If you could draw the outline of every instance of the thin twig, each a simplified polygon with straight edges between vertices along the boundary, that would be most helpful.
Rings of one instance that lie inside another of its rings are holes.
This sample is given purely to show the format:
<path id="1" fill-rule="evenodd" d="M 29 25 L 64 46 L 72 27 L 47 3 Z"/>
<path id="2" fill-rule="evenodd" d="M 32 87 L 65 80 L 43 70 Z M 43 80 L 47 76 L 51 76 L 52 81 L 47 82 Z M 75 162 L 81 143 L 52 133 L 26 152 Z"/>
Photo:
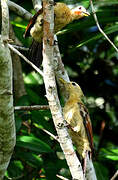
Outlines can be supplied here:
<path id="1" fill-rule="evenodd" d="M 115 180 L 115 179 L 118 175 L 118 169 L 113 176 L 110 180 Z"/>
<path id="2" fill-rule="evenodd" d="M 70 180 L 62 176 L 57 174 L 56 176 L 61 179 L 64 180 Z"/>
<path id="3" fill-rule="evenodd" d="M 8 0 L 8 5 L 10 10 L 14 12 L 25 19 L 29 21 L 32 17 L 32 14 L 30 13 L 26 10 L 20 6 L 13 2 Z M 0 1 L 1 3 L 1 0 Z"/>
<path id="4" fill-rule="evenodd" d="M 49 109 L 49 105 L 34 105 L 32 106 L 15 106 L 14 109 L 16 111 L 20 111 L 25 110 L 29 111 L 36 110 L 48 110 Z"/>
<path id="5" fill-rule="evenodd" d="M 40 129 L 47 134 L 57 141 L 59 142 L 59 140 L 58 136 L 56 136 L 47 130 L 43 128 L 40 126 L 37 127 L 37 124 L 33 123 L 34 126 Z"/>
<path id="6" fill-rule="evenodd" d="M 39 128 L 46 133 L 54 139 L 59 142 L 58 136 L 53 135 L 52 133 L 43 128 Z"/>
<path id="7" fill-rule="evenodd" d="M 28 51 L 30 49 L 19 45 L 16 45 L 12 44 L 13 47 L 19 50 L 24 51 Z"/>
<path id="8" fill-rule="evenodd" d="M 43 76 L 43 72 L 36 66 L 31 62 L 22 54 L 10 44 L 8 42 L 8 45 L 10 49 L 21 57 L 23 58 L 21 59 L 23 59 L 30 65 L 42 76 Z"/>
<path id="9" fill-rule="evenodd" d="M 100 24 L 99 24 L 97 16 L 95 12 L 92 0 L 90 0 L 91 7 L 93 14 L 93 16 L 95 20 L 97 26 L 102 35 L 104 36 L 113 47 L 118 53 L 118 49 L 114 44 L 104 32 L 100 26 Z"/>

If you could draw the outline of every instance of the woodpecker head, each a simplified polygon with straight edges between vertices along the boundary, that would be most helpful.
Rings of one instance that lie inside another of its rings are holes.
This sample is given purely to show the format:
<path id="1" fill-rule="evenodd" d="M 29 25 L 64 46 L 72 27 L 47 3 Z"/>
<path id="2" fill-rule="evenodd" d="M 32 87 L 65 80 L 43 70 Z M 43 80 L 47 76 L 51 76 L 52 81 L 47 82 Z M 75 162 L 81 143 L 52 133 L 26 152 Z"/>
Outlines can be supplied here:
<path id="1" fill-rule="evenodd" d="M 87 11 L 83 6 L 79 6 L 77 7 L 72 9 L 71 12 L 74 19 L 78 19 L 84 17 L 85 16 L 89 16 L 90 15 Z"/>
<path id="2" fill-rule="evenodd" d="M 64 86 L 66 91 L 67 91 L 67 92 L 70 98 L 71 97 L 76 98 L 76 99 L 80 99 L 84 97 L 84 95 L 80 87 L 77 83 L 73 82 L 68 82 L 61 78 L 60 77 L 61 84 L 62 82 Z"/>

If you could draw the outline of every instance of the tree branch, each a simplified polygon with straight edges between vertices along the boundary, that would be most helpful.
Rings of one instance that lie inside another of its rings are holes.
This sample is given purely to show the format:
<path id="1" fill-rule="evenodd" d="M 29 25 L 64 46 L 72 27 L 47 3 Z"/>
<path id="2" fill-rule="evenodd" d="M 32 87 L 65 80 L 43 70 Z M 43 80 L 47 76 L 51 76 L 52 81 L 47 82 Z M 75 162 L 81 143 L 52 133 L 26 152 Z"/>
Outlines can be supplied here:
<path id="1" fill-rule="evenodd" d="M 97 180 L 96 174 L 95 171 L 93 164 L 92 159 L 89 158 L 89 156 L 88 154 L 86 158 L 87 158 L 86 162 L 87 160 L 86 165 L 86 174 L 85 175 L 86 179 L 87 179 L 90 180 L 88 179 L 93 180 Z"/>
<path id="2" fill-rule="evenodd" d="M 47 105 L 35 105 L 31 106 L 15 106 L 14 109 L 16 111 L 22 111 L 22 110 L 26 111 L 27 109 L 27 111 L 38 110 L 48 110 L 49 108 L 49 106 Z"/>
<path id="3" fill-rule="evenodd" d="M 25 19 L 29 21 L 32 17 L 32 14 L 30 13 L 26 10 L 20 6 L 13 2 L 9 0 L 8 1 L 8 5 L 9 9 L 17 14 Z M 1 3 L 1 0 L 0 1 Z"/>
<path id="4" fill-rule="evenodd" d="M 57 95 L 57 91 L 55 79 L 53 64 L 54 57 L 53 56 L 53 49 L 54 39 L 53 35 L 54 21 L 54 11 L 53 4 L 54 4 L 53 0 L 43 0 L 44 18 L 44 24 L 43 28 L 44 28 L 43 48 L 43 63 L 44 75 L 44 79 L 46 91 L 46 96 L 48 100 L 54 123 L 59 137 L 59 141 L 62 149 L 65 155 L 65 157 L 69 166 L 72 176 L 73 179 L 82 180 L 84 179 L 81 165 L 77 157 L 73 148 L 72 142 L 70 137 L 67 131 L 66 124 L 65 126 L 63 115 L 62 117 L 62 112 L 59 100 Z"/>
<path id="5" fill-rule="evenodd" d="M 59 142 L 59 141 L 58 137 L 52 134 L 52 133 L 41 127 L 37 127 L 39 128 L 44 132 L 50 136 L 54 139 Z M 35 125 L 35 124 L 34 123 L 34 125 Z"/>
<path id="6" fill-rule="evenodd" d="M 12 76 L 12 62 L 10 53 L 9 49 L 7 45 L 7 41 L 9 38 L 9 13 L 7 4 L 7 0 L 1 0 L 2 18 L 2 30 L 0 40 L 0 179 L 2 180 L 4 176 L 6 170 L 9 164 L 10 159 L 14 149 L 16 137 L 15 130 L 14 114 L 13 103 Z"/>
<path id="7" fill-rule="evenodd" d="M 94 19 L 98 28 L 101 33 L 113 47 L 116 51 L 117 53 L 118 51 L 118 49 L 114 44 L 104 32 L 100 26 L 99 22 L 98 21 L 97 16 L 95 12 L 92 0 L 90 0 L 91 7 L 93 14 Z"/>
<path id="8" fill-rule="evenodd" d="M 8 44 L 8 45 L 11 50 L 17 54 L 23 59 L 31 66 L 34 68 L 32 69 L 34 69 L 42 76 L 43 76 L 43 72 L 36 66 L 31 62 L 22 54 L 10 44 Z"/>
<path id="9" fill-rule="evenodd" d="M 62 176 L 57 174 L 56 176 L 61 179 L 64 180 L 70 180 Z"/>
<path id="10" fill-rule="evenodd" d="M 113 176 L 110 180 L 115 180 L 118 175 L 118 169 Z"/>
<path id="11" fill-rule="evenodd" d="M 28 51 L 30 49 L 25 47 L 24 46 L 12 44 L 12 46 L 18 50 L 24 51 Z"/>
<path id="12" fill-rule="evenodd" d="M 2 14 L 2 24 L 1 37 L 3 41 L 7 41 L 9 38 L 9 13 L 7 4 L 7 0 L 1 0 Z"/>
<path id="13" fill-rule="evenodd" d="M 66 80 L 67 81 L 69 81 L 69 78 L 67 73 L 64 68 L 64 66 L 62 62 L 61 57 L 58 46 L 57 39 L 55 36 L 55 40 L 56 42 L 54 46 L 54 58 L 55 72 L 56 76 L 61 92 L 61 93 L 64 97 L 65 103 L 67 99 L 68 99 L 67 94 L 64 88 L 58 79 L 61 77 L 62 78 Z M 87 155 L 87 160 L 86 175 L 87 179 L 95 180 L 97 179 L 96 175 L 92 161 L 92 159 L 91 161 Z"/>
<path id="14" fill-rule="evenodd" d="M 70 81 L 67 73 L 64 67 L 64 64 L 62 62 L 60 53 L 58 45 L 58 43 L 56 35 L 54 37 L 55 42 L 54 45 L 54 68 L 57 81 L 60 88 L 61 93 L 64 98 L 65 103 L 67 99 L 68 99 L 67 94 L 65 90 L 65 88 L 61 82 L 60 82 L 59 78 L 61 78 L 65 80 L 66 81 Z"/>

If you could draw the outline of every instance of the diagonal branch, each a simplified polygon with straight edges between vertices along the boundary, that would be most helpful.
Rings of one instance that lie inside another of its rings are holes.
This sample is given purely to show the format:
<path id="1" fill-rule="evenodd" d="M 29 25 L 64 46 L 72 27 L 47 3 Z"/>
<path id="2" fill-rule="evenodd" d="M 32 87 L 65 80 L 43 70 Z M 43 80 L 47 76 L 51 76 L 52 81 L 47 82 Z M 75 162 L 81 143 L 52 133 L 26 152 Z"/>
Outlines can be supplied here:
<path id="1" fill-rule="evenodd" d="M 118 175 L 118 169 L 113 176 L 110 180 L 115 180 Z"/>
<path id="2" fill-rule="evenodd" d="M 78 180 L 83 180 L 84 178 L 82 168 L 80 163 L 73 148 L 72 142 L 67 130 L 66 126 L 64 122 L 65 122 L 63 117 L 61 108 L 57 93 L 56 82 L 55 82 L 54 63 L 53 49 L 54 39 L 54 35 L 53 31 L 54 25 L 54 10 L 53 6 L 54 2 L 53 0 L 43 0 L 44 18 L 44 24 L 43 28 L 44 28 L 43 48 L 43 63 L 44 75 L 44 79 L 46 91 L 46 96 L 48 100 L 53 119 L 57 132 L 59 139 L 60 144 L 63 151 L 72 175 L 72 178 Z"/>
<path id="3" fill-rule="evenodd" d="M 117 53 L 118 51 L 118 49 L 114 44 L 104 32 L 100 26 L 100 24 L 99 24 L 97 16 L 95 12 L 92 0 L 90 0 L 91 7 L 93 14 L 93 16 L 95 20 L 96 24 L 98 28 L 101 33 L 113 47 L 116 51 Z"/>
<path id="4" fill-rule="evenodd" d="M 69 81 L 69 78 L 67 73 L 64 68 L 64 64 L 62 62 L 61 57 L 58 46 L 57 40 L 56 36 L 55 38 L 56 42 L 54 46 L 54 67 L 56 76 L 61 92 L 61 93 L 64 97 L 65 103 L 67 99 L 68 99 L 67 94 L 64 88 L 58 79 L 61 77 L 62 78 L 66 80 L 67 81 Z M 87 157 L 87 161 L 86 174 L 86 178 L 88 179 L 95 180 L 97 179 L 94 167 L 91 159 L 89 159 L 88 155 Z"/>
<path id="5" fill-rule="evenodd" d="M 9 0 L 8 1 L 8 5 L 9 9 L 17 14 L 25 19 L 29 21 L 32 17 L 32 14 L 30 13 L 26 10 L 20 6 L 13 2 Z M 1 3 L 1 0 L 0 1 Z"/>
<path id="6" fill-rule="evenodd" d="M 70 180 L 62 176 L 57 174 L 56 176 L 61 179 L 64 180 Z"/>
<path id="7" fill-rule="evenodd" d="M 22 54 L 10 44 L 8 44 L 9 48 L 14 52 L 17 54 L 23 59 L 30 65 L 42 76 L 43 76 L 43 72 L 36 66 L 31 62 Z"/>

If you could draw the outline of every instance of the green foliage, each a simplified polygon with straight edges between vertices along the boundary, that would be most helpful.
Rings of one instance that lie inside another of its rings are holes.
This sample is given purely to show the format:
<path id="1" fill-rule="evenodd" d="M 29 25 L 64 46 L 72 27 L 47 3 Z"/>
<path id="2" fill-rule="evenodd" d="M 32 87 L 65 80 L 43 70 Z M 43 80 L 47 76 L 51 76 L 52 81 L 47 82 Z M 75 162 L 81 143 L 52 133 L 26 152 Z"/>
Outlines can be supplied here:
<path id="1" fill-rule="evenodd" d="M 95 162 L 94 165 L 94 166 L 96 170 L 96 174 L 98 179 L 101 180 L 108 180 L 108 169 L 100 163 L 99 162 Z"/>
<path id="2" fill-rule="evenodd" d="M 106 159 L 114 161 L 118 161 L 118 150 L 116 146 L 116 149 L 111 148 L 107 149 L 103 148 L 101 150 L 101 156 Z"/>
<path id="3" fill-rule="evenodd" d="M 79 83 L 86 97 L 87 106 L 89 110 L 90 115 L 93 126 L 94 138 L 96 155 L 94 164 L 97 174 L 98 180 L 105 180 L 110 179 L 118 167 L 118 149 L 117 145 L 118 127 L 118 81 L 118 55 L 113 48 L 100 33 L 93 18 L 89 2 L 89 0 L 82 0 L 78 1 L 74 0 L 65 0 L 65 2 L 74 6 L 76 4 L 82 4 L 88 9 L 91 14 L 91 16 L 72 23 L 67 26 L 61 31 L 57 33 L 59 42 L 59 46 L 61 53 L 63 62 L 69 74 L 70 79 Z M 14 153 L 6 175 L 6 179 L 14 178 L 26 180 L 57 180 L 56 174 L 60 174 L 70 179 L 71 179 L 69 170 L 64 158 L 64 156 L 58 143 L 43 131 L 45 129 L 55 135 L 56 135 L 55 128 L 52 119 L 51 114 L 49 110 L 43 110 L 39 111 L 33 111 L 29 112 L 21 111 L 15 113 L 17 136 L 17 141 Z M 111 0 L 94 0 L 94 4 L 99 22 L 101 27 L 113 42 L 118 46 L 118 0 L 109 1 Z M 17 105 L 47 104 L 47 101 L 45 97 L 45 90 L 42 77 L 36 73 L 27 64 L 22 62 L 24 79 L 27 95 L 22 97 L 18 100 Z M 29 47 L 31 43 L 31 38 L 24 39 L 23 36 L 26 26 L 28 22 L 14 13 L 10 12 L 10 19 L 15 31 L 16 35 L 23 44 L 25 46 Z M 16 0 L 14 1 L 29 11 L 34 13 L 31 0 L 29 1 L 22 1 Z"/>
<path id="4" fill-rule="evenodd" d="M 51 148 L 45 143 L 38 138 L 29 136 L 17 136 L 16 145 L 17 147 L 21 147 L 22 149 L 22 147 L 27 149 L 30 150 L 35 151 L 40 153 L 44 152 L 48 153 L 46 152 L 52 152 Z"/>
<path id="5" fill-rule="evenodd" d="M 14 161 L 11 161 L 8 172 L 6 173 L 6 177 L 9 178 L 11 177 L 16 178 L 21 178 L 23 174 L 23 171 L 24 167 L 21 161 L 16 160 L 12 160 Z"/>

